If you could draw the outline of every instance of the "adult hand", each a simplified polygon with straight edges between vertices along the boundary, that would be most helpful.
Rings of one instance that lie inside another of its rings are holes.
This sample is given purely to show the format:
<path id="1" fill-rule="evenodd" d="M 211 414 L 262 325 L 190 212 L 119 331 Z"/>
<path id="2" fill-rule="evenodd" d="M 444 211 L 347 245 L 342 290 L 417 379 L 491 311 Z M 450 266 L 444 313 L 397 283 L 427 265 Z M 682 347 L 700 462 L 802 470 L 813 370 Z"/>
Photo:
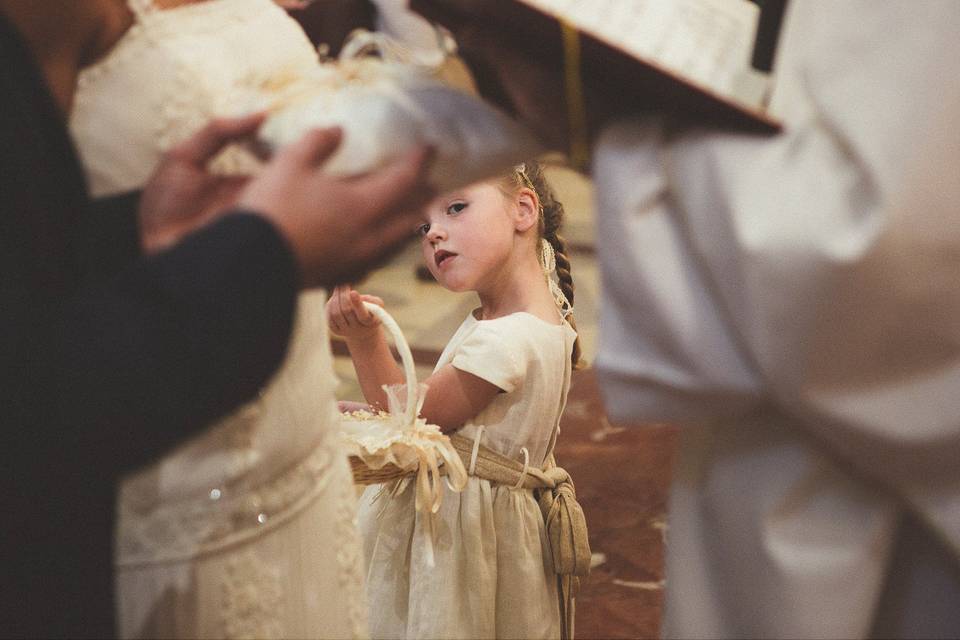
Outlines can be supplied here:
<path id="1" fill-rule="evenodd" d="M 312 130 L 297 142 L 283 149 L 245 189 L 239 200 L 239 207 L 260 213 L 275 224 L 288 241 L 299 264 L 304 285 L 332 287 L 341 283 L 355 281 L 414 236 L 414 230 L 422 208 L 433 196 L 433 190 L 427 186 L 425 170 L 429 152 L 426 148 L 420 148 L 399 158 L 380 170 L 361 176 L 347 178 L 331 176 L 323 171 L 323 163 L 338 147 L 343 133 L 338 129 Z"/>
<path id="2" fill-rule="evenodd" d="M 379 331 L 381 321 L 363 306 L 363 302 L 370 302 L 379 306 L 383 307 L 383 300 L 376 296 L 360 294 L 347 285 L 342 285 L 335 288 L 331 293 L 326 305 L 326 310 L 328 325 L 333 334 L 342 337 L 349 342 L 355 340 L 362 340 Z"/>
<path id="3" fill-rule="evenodd" d="M 167 151 L 145 188 L 141 200 L 139 215 L 141 244 L 146 253 L 152 254 L 174 244 L 184 236 L 222 214 L 235 204 L 242 189 L 250 178 L 245 176 L 220 176 L 207 171 L 207 164 L 226 146 L 254 134 L 264 119 L 264 114 L 255 114 L 246 117 L 214 120 L 187 140 Z"/>

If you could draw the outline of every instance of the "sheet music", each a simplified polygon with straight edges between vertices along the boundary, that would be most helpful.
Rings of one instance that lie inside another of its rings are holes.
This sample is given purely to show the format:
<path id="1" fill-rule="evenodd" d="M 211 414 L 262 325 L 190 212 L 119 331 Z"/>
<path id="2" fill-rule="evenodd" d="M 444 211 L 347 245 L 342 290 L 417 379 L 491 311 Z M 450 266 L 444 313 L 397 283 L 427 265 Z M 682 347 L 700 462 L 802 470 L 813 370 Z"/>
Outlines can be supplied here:
<path id="1" fill-rule="evenodd" d="M 746 97 L 738 94 L 742 83 L 739 78 L 750 69 L 750 58 L 759 15 L 758 6 L 745 0 L 521 0 L 527 4 L 549 14 L 565 18 L 581 30 L 618 47 L 640 59 L 651 61 L 718 93 L 744 101 Z"/>

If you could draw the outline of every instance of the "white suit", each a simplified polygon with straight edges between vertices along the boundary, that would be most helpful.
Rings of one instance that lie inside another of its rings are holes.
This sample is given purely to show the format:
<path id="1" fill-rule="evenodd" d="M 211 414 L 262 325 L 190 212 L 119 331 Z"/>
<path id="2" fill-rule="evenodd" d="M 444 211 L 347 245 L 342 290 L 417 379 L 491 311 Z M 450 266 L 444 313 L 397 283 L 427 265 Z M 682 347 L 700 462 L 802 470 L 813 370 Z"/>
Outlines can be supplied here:
<path id="1" fill-rule="evenodd" d="M 900 519 L 907 505 L 946 546 L 948 580 L 925 603 L 934 608 L 945 598 L 960 555 L 960 70 L 960 3 L 953 0 L 832 2 L 792 2 L 778 55 L 772 107 L 787 127 L 776 137 L 702 131 L 670 136 L 668 127 L 648 121 L 622 122 L 608 128 L 595 148 L 594 166 L 604 293 L 598 366 L 610 414 L 619 421 L 668 421 L 686 424 L 670 505 L 665 635 L 685 637 L 860 637 L 872 632 Z"/>

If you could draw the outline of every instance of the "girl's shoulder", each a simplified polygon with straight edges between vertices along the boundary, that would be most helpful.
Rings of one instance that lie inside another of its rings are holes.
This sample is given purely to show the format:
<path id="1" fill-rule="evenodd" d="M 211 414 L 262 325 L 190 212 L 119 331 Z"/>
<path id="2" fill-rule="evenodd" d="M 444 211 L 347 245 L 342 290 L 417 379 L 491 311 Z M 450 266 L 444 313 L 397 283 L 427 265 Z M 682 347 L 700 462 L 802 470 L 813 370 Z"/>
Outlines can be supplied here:
<path id="1" fill-rule="evenodd" d="M 562 366 L 563 359 L 568 358 L 575 334 L 566 323 L 554 325 L 526 312 L 519 312 L 493 319 L 480 320 L 475 313 L 470 314 L 447 346 L 438 363 L 438 368 L 447 364 L 488 381 L 507 393 L 526 386 L 526 379 L 531 367 Z"/>
<path id="2" fill-rule="evenodd" d="M 520 328 L 539 334 L 545 331 L 564 332 L 572 329 L 568 323 L 558 313 L 554 321 L 550 321 L 532 313 L 524 311 L 518 311 L 493 319 L 480 319 L 476 317 L 479 310 L 475 310 L 470 316 L 479 324 L 506 330 L 514 330 Z"/>
<path id="3" fill-rule="evenodd" d="M 555 324 L 528 312 L 520 311 L 492 319 L 479 319 L 477 310 L 470 314 L 464 323 L 463 328 L 467 334 L 475 340 L 488 339 L 503 346 L 523 350 L 544 345 L 554 345 L 565 342 L 565 338 L 572 339 L 576 337 L 576 333 L 567 322 L 560 319 L 559 313 Z"/>

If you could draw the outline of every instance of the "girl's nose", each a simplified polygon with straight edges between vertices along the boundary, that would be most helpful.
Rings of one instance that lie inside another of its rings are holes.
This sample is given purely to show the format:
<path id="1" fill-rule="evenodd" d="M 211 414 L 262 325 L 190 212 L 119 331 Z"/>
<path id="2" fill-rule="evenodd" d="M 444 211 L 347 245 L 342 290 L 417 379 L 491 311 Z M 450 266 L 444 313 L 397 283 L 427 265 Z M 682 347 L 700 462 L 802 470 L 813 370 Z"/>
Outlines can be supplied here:
<path id="1" fill-rule="evenodd" d="M 430 228 L 427 234 L 427 237 L 430 242 L 435 242 L 441 240 L 446 239 L 447 235 L 443 225 L 431 224 Z"/>

